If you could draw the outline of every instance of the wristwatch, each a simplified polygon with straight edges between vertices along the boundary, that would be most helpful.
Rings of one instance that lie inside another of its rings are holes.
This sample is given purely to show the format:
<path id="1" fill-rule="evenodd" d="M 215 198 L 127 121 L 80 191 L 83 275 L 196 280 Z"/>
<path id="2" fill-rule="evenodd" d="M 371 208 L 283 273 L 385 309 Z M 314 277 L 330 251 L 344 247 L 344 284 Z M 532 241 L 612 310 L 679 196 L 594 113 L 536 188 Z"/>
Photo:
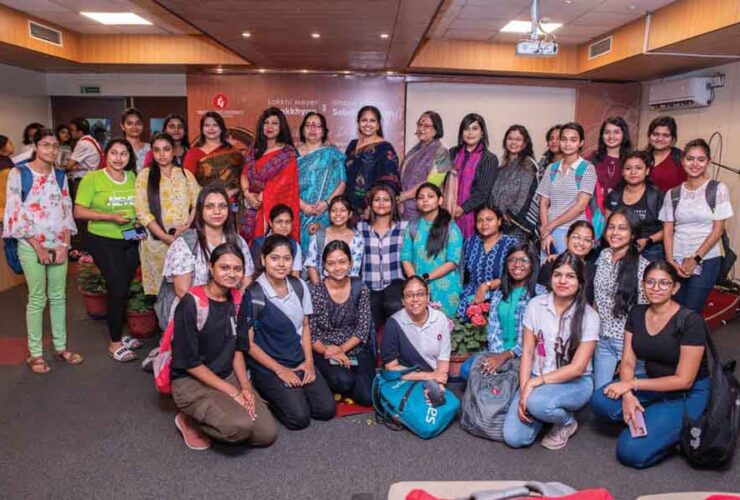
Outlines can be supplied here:
<path id="1" fill-rule="evenodd" d="M 702 263 L 703 259 L 702 257 L 698 255 L 694 255 L 693 258 L 693 259 L 696 263 L 698 265 Z"/>
<path id="2" fill-rule="evenodd" d="M 429 282 L 429 273 L 423 273 L 421 277 L 425 282 Z"/>

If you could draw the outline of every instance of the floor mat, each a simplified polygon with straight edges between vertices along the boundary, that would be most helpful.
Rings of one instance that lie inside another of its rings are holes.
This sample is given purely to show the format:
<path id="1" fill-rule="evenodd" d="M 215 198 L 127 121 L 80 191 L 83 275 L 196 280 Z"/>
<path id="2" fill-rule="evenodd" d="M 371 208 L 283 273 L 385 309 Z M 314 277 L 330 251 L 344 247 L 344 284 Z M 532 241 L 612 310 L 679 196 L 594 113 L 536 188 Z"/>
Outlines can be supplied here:
<path id="1" fill-rule="evenodd" d="M 0 365 L 16 365 L 24 363 L 29 354 L 27 347 L 27 338 L 24 336 L 20 337 L 0 337 Z M 42 343 L 44 347 L 48 347 L 51 343 L 51 339 L 48 337 L 43 337 Z"/>
<path id="2" fill-rule="evenodd" d="M 342 417 L 361 414 L 365 414 L 374 413 L 374 409 L 372 407 L 362 406 L 354 403 L 350 403 L 343 401 L 341 401 L 336 404 L 336 417 Z"/>

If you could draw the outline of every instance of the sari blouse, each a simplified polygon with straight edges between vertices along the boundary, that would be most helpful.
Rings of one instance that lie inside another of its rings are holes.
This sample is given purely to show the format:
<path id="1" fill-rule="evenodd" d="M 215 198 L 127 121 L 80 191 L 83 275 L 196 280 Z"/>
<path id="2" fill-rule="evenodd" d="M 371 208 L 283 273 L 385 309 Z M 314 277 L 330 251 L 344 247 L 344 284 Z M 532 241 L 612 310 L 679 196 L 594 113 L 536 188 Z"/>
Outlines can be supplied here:
<path id="1" fill-rule="evenodd" d="M 398 157 L 392 145 L 386 140 L 357 149 L 358 140 L 354 139 L 350 142 L 346 150 L 346 168 L 347 188 L 345 192 L 350 201 L 353 211 L 360 215 L 367 205 L 366 195 L 375 184 L 385 184 L 394 189 L 396 193 L 400 193 L 400 185 Z"/>

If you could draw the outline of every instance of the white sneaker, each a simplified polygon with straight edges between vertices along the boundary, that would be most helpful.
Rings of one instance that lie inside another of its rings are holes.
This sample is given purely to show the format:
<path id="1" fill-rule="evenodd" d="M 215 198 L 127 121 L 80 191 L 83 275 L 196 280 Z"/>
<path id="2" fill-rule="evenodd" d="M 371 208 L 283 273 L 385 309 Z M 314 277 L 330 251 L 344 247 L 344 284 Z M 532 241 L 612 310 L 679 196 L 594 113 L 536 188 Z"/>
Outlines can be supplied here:
<path id="1" fill-rule="evenodd" d="M 575 418 L 571 424 L 563 426 L 554 426 L 542 440 L 541 445 L 546 448 L 552 450 L 562 449 L 567 445 L 569 438 L 575 434 L 578 428 L 578 424 Z"/>

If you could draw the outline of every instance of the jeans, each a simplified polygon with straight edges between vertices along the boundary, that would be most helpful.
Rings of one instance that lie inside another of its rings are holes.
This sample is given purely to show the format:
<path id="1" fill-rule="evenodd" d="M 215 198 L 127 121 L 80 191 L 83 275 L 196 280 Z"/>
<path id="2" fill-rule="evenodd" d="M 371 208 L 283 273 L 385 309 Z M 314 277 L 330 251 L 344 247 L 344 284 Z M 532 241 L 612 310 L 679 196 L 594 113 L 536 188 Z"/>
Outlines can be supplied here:
<path id="1" fill-rule="evenodd" d="M 655 262 L 665 260 L 665 256 L 664 249 L 661 243 L 655 243 L 647 246 L 640 254 L 647 260 L 651 262 Z"/>
<path id="2" fill-rule="evenodd" d="M 594 387 L 601 387 L 611 382 L 615 377 L 615 370 L 622 357 L 624 340 L 611 337 L 602 337 L 598 341 L 593 360 Z M 645 375 L 646 371 L 643 360 L 637 360 L 635 368 L 635 376 Z"/>
<path id="3" fill-rule="evenodd" d="M 620 433 L 617 444 L 617 458 L 622 464 L 637 468 L 646 468 L 656 464 L 670 454 L 679 442 L 685 411 L 691 419 L 697 418 L 704 412 L 710 395 L 711 384 L 709 376 L 695 381 L 690 390 L 666 393 L 647 391 L 637 391 L 636 396 L 645 409 L 644 418 L 648 434 L 640 438 L 632 438 L 628 427 Z M 596 416 L 612 422 L 623 423 L 622 399 L 613 400 L 603 394 L 603 387 L 595 391 L 591 400 L 591 409 Z"/>
<path id="4" fill-rule="evenodd" d="M 482 354 L 489 354 L 486 351 L 482 352 L 473 354 L 461 365 L 460 370 L 460 378 L 466 381 L 469 379 L 471 369 L 477 358 L 479 356 Z"/>
<path id="5" fill-rule="evenodd" d="M 553 240 L 557 253 L 559 254 L 567 250 L 567 236 L 568 228 L 561 228 L 552 229 L 551 235 L 552 233 Z"/>
<path id="6" fill-rule="evenodd" d="M 104 277 L 108 291 L 107 303 L 108 307 L 107 320 L 111 342 L 121 342 L 124 321 L 129 295 L 129 289 L 139 263 L 138 241 L 128 241 L 98 236 L 91 233 L 88 236 L 88 245 L 94 261 Z"/>
<path id="7" fill-rule="evenodd" d="M 309 384 L 297 387 L 287 387 L 284 383 L 275 373 L 261 369 L 252 369 L 251 372 L 253 384 L 263 398 L 269 402 L 271 411 L 280 422 L 287 428 L 291 430 L 300 430 L 309 426 L 311 418 L 322 420 L 329 420 L 335 416 L 336 408 L 332 393 L 326 381 L 319 370 L 315 370 L 315 380 Z"/>
<path id="8" fill-rule="evenodd" d="M 55 351 L 60 352 L 66 350 L 67 335 L 66 330 L 66 293 L 67 263 L 44 265 L 39 263 L 37 255 L 32 246 L 24 241 L 18 241 L 18 256 L 25 276 L 28 289 L 28 299 L 26 310 L 27 346 L 31 356 L 37 357 L 43 354 L 42 340 L 44 311 L 48 300 L 50 307 L 50 313 L 52 337 Z"/>
<path id="9" fill-rule="evenodd" d="M 531 424 L 521 421 L 518 414 L 520 391 L 517 391 L 512 401 L 505 419 L 503 431 L 505 443 L 509 446 L 515 448 L 528 446 L 532 444 L 545 423 L 551 423 L 559 426 L 568 425 L 575 420 L 574 412 L 582 408 L 588 403 L 593 391 L 593 381 L 591 373 L 562 384 L 547 384 L 539 386 L 531 392 L 527 401 L 527 411 L 532 419 Z"/>
<path id="10" fill-rule="evenodd" d="M 716 257 L 705 260 L 701 263 L 702 271 L 698 276 L 694 275 L 687 279 L 682 279 L 680 288 L 674 299 L 679 303 L 701 315 L 706 300 L 711 290 L 719 277 L 721 262 L 721 257 Z"/>
<path id="11" fill-rule="evenodd" d="M 365 406 L 372 406 L 372 385 L 375 374 L 375 358 L 368 348 L 364 348 L 356 355 L 359 364 L 348 369 L 338 365 L 333 365 L 322 355 L 314 354 L 314 364 L 316 368 L 325 378 L 332 391 L 344 395 L 349 395 L 357 404 Z"/>

